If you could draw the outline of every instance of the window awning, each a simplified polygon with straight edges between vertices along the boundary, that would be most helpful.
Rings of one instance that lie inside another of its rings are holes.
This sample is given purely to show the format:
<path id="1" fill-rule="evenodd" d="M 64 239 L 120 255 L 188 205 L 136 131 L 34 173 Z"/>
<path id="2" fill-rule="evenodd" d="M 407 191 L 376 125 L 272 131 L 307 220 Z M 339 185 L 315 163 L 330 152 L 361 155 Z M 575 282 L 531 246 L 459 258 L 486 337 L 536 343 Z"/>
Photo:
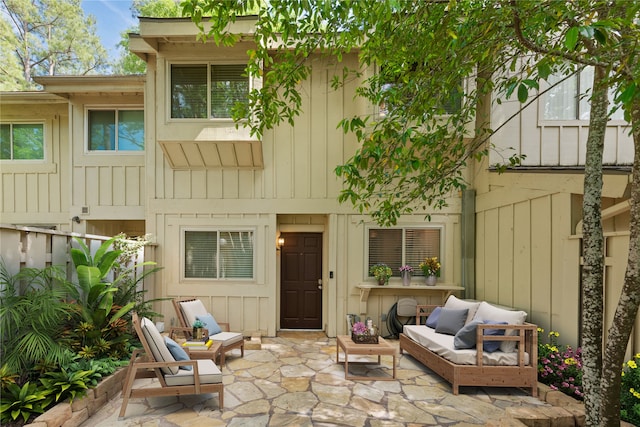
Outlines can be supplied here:
<path id="1" fill-rule="evenodd" d="M 260 169 L 264 168 L 262 142 L 257 140 L 232 140 L 216 141 L 208 140 L 206 141 L 158 141 L 167 160 L 173 169 L 186 170 L 219 169 L 225 168 L 244 169 Z"/>

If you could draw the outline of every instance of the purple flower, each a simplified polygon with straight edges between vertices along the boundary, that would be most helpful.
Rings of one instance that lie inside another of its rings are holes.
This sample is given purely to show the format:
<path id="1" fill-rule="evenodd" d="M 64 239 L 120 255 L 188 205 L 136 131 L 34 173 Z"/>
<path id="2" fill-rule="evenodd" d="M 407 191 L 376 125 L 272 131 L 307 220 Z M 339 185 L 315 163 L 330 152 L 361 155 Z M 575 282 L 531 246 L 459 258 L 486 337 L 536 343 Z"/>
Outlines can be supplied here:
<path id="1" fill-rule="evenodd" d="M 367 330 L 367 329 L 366 325 L 362 322 L 356 322 L 353 326 L 352 330 L 354 334 L 359 335 L 364 334 Z"/>

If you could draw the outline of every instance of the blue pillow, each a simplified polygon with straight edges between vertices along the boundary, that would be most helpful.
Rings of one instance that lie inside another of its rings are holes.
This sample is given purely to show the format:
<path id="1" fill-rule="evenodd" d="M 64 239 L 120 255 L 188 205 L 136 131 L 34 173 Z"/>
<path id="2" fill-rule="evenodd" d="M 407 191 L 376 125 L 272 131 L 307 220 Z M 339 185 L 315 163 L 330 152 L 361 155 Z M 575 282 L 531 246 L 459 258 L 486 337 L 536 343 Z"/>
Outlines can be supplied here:
<path id="1" fill-rule="evenodd" d="M 196 319 L 202 321 L 204 325 L 204 328 L 208 329 L 209 335 L 214 335 L 223 331 L 211 314 L 207 314 L 205 315 L 200 315 L 196 316 Z"/>
<path id="2" fill-rule="evenodd" d="M 455 335 L 465 324 L 467 317 L 468 309 L 452 309 L 442 308 L 435 330 L 436 333 L 441 333 L 451 335 Z"/>
<path id="3" fill-rule="evenodd" d="M 189 356 L 183 348 L 177 343 L 169 337 L 165 337 L 165 342 L 170 352 L 176 361 L 190 360 Z M 178 368 L 188 370 L 192 370 L 192 366 L 181 366 Z"/>
<path id="4" fill-rule="evenodd" d="M 436 325 L 437 325 L 440 314 L 442 307 L 438 306 L 430 313 L 425 322 L 425 325 L 430 328 L 435 329 Z"/>
<path id="5" fill-rule="evenodd" d="M 476 343 L 477 325 L 484 322 L 480 320 L 472 320 L 472 321 L 463 326 L 454 336 L 454 349 L 471 349 L 476 347 Z"/>
<path id="6" fill-rule="evenodd" d="M 503 341 L 487 341 L 483 340 L 483 350 L 489 353 L 497 351 L 500 347 Z M 505 334 L 505 329 L 484 329 L 484 335 L 487 336 L 491 335 L 496 336 Z M 484 321 L 485 324 L 507 324 L 507 322 L 488 321 Z"/>

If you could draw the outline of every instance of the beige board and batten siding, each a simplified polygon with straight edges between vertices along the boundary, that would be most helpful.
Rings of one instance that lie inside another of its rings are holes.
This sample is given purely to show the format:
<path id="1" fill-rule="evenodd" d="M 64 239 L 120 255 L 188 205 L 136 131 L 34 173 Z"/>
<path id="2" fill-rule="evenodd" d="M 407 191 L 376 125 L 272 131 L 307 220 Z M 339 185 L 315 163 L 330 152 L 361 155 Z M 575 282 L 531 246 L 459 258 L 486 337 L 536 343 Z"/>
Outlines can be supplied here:
<path id="1" fill-rule="evenodd" d="M 35 93 L 3 93 L 0 111 L 0 123 L 44 123 L 44 160 L 0 161 L 1 192 L 0 203 L 1 222 L 9 224 L 55 226 L 59 229 L 68 229 L 70 220 L 69 207 L 70 194 L 68 183 L 70 179 L 70 146 L 68 130 L 69 117 L 67 101 L 57 96 L 33 92 Z"/>
<path id="2" fill-rule="evenodd" d="M 325 63 L 314 57 L 314 67 L 310 80 L 302 82 L 303 112 L 297 119 L 295 128 L 285 124 L 266 131 L 260 144 L 265 166 L 252 168 L 214 166 L 189 168 L 174 168 L 162 148 L 163 141 L 185 141 L 198 139 L 198 144 L 207 144 L 207 139 L 222 135 L 231 141 L 238 141 L 247 136 L 246 130 L 235 131 L 234 123 L 222 120 L 184 121 L 167 119 L 168 94 L 165 82 L 168 68 L 173 61 L 215 61 L 217 54 L 229 59 L 227 52 L 213 47 L 206 50 L 210 57 L 203 57 L 201 48 L 190 50 L 160 43 L 158 61 L 153 61 L 151 71 L 157 67 L 158 73 L 148 77 L 148 85 L 155 84 L 156 113 L 147 108 L 146 122 L 156 130 L 153 152 L 148 150 L 150 168 L 155 176 L 153 194 L 148 200 L 148 231 L 155 234 L 159 245 L 158 256 L 163 267 L 160 294 L 172 297 L 198 297 L 223 321 L 230 322 L 231 328 L 248 334 L 256 332 L 266 335 L 275 335 L 278 316 L 277 270 L 279 266 L 275 245 L 278 230 L 277 216 L 283 214 L 329 215 L 342 212 L 351 212 L 351 207 L 337 204 L 340 181 L 333 173 L 334 167 L 345 161 L 355 150 L 355 139 L 336 128 L 339 119 L 345 115 L 363 114 L 363 105 L 353 101 L 354 82 L 349 82 L 345 87 L 335 90 L 330 87 L 330 76 L 342 69 L 331 63 Z M 183 279 L 181 270 L 182 251 L 180 240 L 185 227 L 223 227 L 255 227 L 256 255 L 255 280 L 245 282 Z M 337 299 L 335 289 L 328 285 L 322 299 Z M 174 316 L 171 305 L 162 303 L 162 311 L 169 318 Z M 328 330 L 335 327 L 335 321 L 330 314 L 325 314 Z M 328 271 L 326 260 L 323 277 Z M 324 303 L 325 310 L 332 306 Z M 336 271 L 336 277 L 344 276 Z"/>
<path id="3" fill-rule="evenodd" d="M 101 94 L 99 95 L 81 95 L 70 97 L 73 127 L 73 173 L 71 182 L 72 192 L 72 215 L 79 215 L 82 219 L 101 220 L 145 220 L 145 152 L 88 152 L 87 147 L 87 111 L 91 109 L 116 108 L 144 108 L 142 95 L 129 95 L 121 94 L 113 95 Z M 88 207 L 88 214 L 83 214 L 82 207 Z"/>

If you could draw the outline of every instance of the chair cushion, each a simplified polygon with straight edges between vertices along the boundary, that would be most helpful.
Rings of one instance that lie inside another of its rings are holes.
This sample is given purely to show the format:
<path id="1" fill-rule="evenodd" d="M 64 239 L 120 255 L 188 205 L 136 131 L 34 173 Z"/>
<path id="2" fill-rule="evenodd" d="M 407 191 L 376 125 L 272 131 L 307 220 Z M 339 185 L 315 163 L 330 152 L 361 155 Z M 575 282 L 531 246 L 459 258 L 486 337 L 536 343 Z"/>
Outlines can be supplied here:
<path id="1" fill-rule="evenodd" d="M 150 347 L 153 357 L 156 362 L 172 362 L 176 361 L 169 350 L 164 339 L 152 321 L 147 318 L 142 318 L 141 323 L 141 328 L 145 339 Z M 165 375 L 176 374 L 179 370 L 178 366 L 173 366 L 171 367 L 164 367 L 160 369 Z"/>
<path id="2" fill-rule="evenodd" d="M 494 306 L 484 301 L 482 301 L 474 316 L 474 319 L 485 321 L 499 322 L 505 322 L 510 325 L 522 325 L 526 319 L 527 313 L 523 311 L 515 310 L 508 310 Z M 516 341 L 503 341 L 500 346 L 501 351 L 508 353 L 515 351 L 516 345 Z M 516 335 L 517 331 L 514 329 L 510 329 L 504 335 L 511 336 Z"/>
<path id="3" fill-rule="evenodd" d="M 168 337 L 165 337 L 165 342 L 170 352 L 176 361 L 190 360 L 190 357 L 182 347 L 172 339 Z M 192 370 L 192 366 L 179 366 L 180 369 Z"/>
<path id="4" fill-rule="evenodd" d="M 198 369 L 200 381 L 201 384 L 213 384 L 222 382 L 222 373 L 213 361 L 209 359 L 205 359 L 201 360 L 197 360 Z M 177 373 L 172 375 L 165 375 L 164 379 L 168 386 L 193 385 L 194 383 L 194 370 L 189 371 L 180 368 Z"/>
<path id="5" fill-rule="evenodd" d="M 442 308 L 435 330 L 435 332 L 451 335 L 455 335 L 465 324 L 468 313 L 468 309 L 452 309 Z"/>
<path id="6" fill-rule="evenodd" d="M 204 327 L 208 330 L 210 336 L 215 335 L 223 331 L 212 315 L 208 313 L 209 314 L 203 315 L 196 315 L 196 319 L 201 321 L 204 323 Z"/>
<path id="7" fill-rule="evenodd" d="M 444 305 L 444 308 L 453 309 L 468 309 L 468 314 L 466 319 L 465 324 L 473 320 L 475 314 L 477 310 L 481 303 L 476 301 L 471 301 L 460 299 L 454 296 L 455 295 L 450 295 Z"/>
<path id="8" fill-rule="evenodd" d="M 179 303 L 183 313 L 188 323 L 189 324 L 185 326 L 191 327 L 195 321 L 198 315 L 207 315 L 208 313 L 201 300 L 197 299 L 196 300 L 184 301 Z"/>
<path id="9" fill-rule="evenodd" d="M 213 341 L 220 342 L 223 348 L 224 347 L 231 345 L 244 339 L 242 334 L 238 332 L 222 332 L 209 336 Z"/>

